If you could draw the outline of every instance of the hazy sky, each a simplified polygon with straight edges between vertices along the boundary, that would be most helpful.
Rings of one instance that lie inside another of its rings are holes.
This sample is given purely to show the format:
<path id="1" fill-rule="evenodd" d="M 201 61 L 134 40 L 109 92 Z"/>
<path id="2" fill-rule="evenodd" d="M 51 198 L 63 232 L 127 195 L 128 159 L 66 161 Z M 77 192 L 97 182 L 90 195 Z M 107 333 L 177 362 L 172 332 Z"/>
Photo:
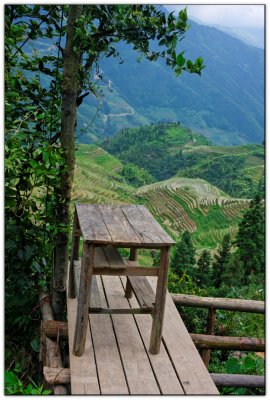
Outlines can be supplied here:
<path id="1" fill-rule="evenodd" d="M 190 18 L 194 17 L 204 23 L 209 24 L 213 24 L 225 26 L 230 27 L 241 27 L 264 28 L 264 6 L 255 4 L 253 5 L 214 5 L 187 5 L 188 15 Z M 180 5 L 170 5 L 166 4 L 165 6 L 169 11 L 180 10 L 186 6 Z"/>

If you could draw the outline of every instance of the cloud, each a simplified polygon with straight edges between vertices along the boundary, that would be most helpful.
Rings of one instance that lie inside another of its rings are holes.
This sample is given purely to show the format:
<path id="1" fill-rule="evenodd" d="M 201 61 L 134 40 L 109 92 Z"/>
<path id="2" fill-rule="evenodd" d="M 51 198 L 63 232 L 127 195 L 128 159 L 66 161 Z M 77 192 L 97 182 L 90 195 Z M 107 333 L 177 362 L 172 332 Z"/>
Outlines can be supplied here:
<path id="1" fill-rule="evenodd" d="M 230 27 L 243 27 L 264 28 L 264 6 L 259 4 L 249 5 L 214 5 L 210 4 L 208 5 L 187 5 L 188 15 L 192 20 L 192 16 L 193 17 L 206 24 L 214 25 L 220 25 Z M 166 3 L 165 7 L 171 11 L 175 10 L 178 11 L 186 6 L 180 5 L 167 5 Z"/>

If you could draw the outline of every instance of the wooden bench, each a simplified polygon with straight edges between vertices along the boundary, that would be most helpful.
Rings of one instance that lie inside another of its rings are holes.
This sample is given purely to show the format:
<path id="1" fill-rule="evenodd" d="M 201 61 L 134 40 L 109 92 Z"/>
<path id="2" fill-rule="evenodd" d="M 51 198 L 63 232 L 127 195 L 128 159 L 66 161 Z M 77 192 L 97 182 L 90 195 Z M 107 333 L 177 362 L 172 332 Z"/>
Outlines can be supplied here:
<path id="1" fill-rule="evenodd" d="M 119 310 L 101 309 L 101 307 L 91 307 L 89 302 L 91 297 L 93 275 L 107 275 L 132 277 L 137 276 L 157 276 L 157 287 L 154 306 L 147 303 L 149 299 L 145 299 L 145 306 L 131 311 L 121 310 L 121 313 L 152 313 L 153 320 L 150 343 L 150 354 L 159 354 L 164 316 L 167 283 L 169 264 L 169 255 L 170 249 L 174 242 L 143 205 L 121 205 L 117 206 L 84 204 L 76 204 L 75 208 L 69 278 L 69 297 L 74 298 L 76 294 L 75 286 L 77 286 L 78 303 L 75 334 L 74 339 L 74 355 L 81 357 L 84 351 L 89 305 L 91 313 L 96 312 L 112 313 L 119 312 Z M 146 249 L 160 249 L 160 265 L 155 268 L 140 267 L 136 262 L 137 252 L 139 248 Z M 117 251 L 117 248 L 130 248 L 130 260 L 123 260 Z M 130 296 L 132 289 L 135 293 L 137 288 L 133 280 L 134 291 L 131 287 L 131 280 L 127 280 L 126 297 Z M 80 270 L 80 277 L 75 285 L 75 278 L 79 273 L 74 273 L 75 267 L 78 267 L 77 260 L 81 265 Z M 79 258 L 80 238 L 83 237 L 83 246 L 81 264 Z"/>

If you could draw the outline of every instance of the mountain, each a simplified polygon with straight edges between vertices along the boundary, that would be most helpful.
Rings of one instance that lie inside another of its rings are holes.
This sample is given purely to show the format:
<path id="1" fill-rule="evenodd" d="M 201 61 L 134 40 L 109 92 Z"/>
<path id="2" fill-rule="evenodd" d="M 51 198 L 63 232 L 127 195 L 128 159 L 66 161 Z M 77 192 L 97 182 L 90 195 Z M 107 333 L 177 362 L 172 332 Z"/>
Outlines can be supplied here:
<path id="1" fill-rule="evenodd" d="M 264 49 L 264 30 L 263 28 L 241 27 L 226 27 L 218 25 L 214 25 L 212 26 L 224 32 L 241 40 L 245 43 L 249 45 L 257 47 L 261 49 Z"/>
<path id="2" fill-rule="evenodd" d="M 241 146 L 214 146 L 202 135 L 195 134 L 193 131 L 178 124 L 159 124 L 136 128 L 123 129 L 113 137 L 100 144 L 105 150 L 112 154 L 124 163 L 132 163 L 145 170 L 157 180 L 165 180 L 174 176 L 186 178 L 197 178 L 204 179 L 233 197 L 252 198 L 259 187 L 263 191 L 264 161 L 264 146 L 257 144 L 252 144 Z"/>
<path id="3" fill-rule="evenodd" d="M 184 73 L 177 79 L 173 73 L 162 61 L 152 62 L 142 59 L 140 63 L 137 62 L 138 55 L 130 46 L 119 42 L 118 50 L 124 60 L 124 64 L 119 64 L 116 59 L 109 58 L 101 63 L 102 77 L 108 82 L 107 86 L 103 84 L 105 96 L 103 103 L 99 107 L 99 116 L 80 139 L 85 142 L 99 138 L 114 135 L 121 127 L 133 127 L 159 121 L 179 121 L 184 125 L 206 136 L 215 144 L 232 145 L 248 143 L 262 143 L 264 134 L 264 50 L 247 45 L 240 40 L 212 27 L 200 25 L 191 20 L 191 27 L 181 43 L 182 49 L 186 50 L 186 57 L 192 59 L 202 55 L 206 67 L 200 76 Z M 79 126 L 85 128 L 94 115 L 95 109 L 95 100 L 88 95 L 79 110 Z"/>

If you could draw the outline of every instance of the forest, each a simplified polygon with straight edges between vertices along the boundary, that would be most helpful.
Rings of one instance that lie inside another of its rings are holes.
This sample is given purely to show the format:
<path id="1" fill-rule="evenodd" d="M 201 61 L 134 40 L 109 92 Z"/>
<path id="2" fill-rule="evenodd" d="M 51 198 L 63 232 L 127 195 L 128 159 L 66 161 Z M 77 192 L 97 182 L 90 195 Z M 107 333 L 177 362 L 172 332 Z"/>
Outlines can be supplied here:
<path id="1" fill-rule="evenodd" d="M 76 129 L 79 124 L 79 110 L 87 96 L 97 99 L 102 97 L 102 74 L 99 60 L 112 57 L 123 63 L 116 44 L 122 42 L 132 45 L 133 49 L 150 62 L 166 59 L 166 65 L 181 80 L 183 75 L 202 75 L 205 63 L 199 53 L 192 62 L 178 47 L 187 29 L 187 10 L 180 11 L 177 16 L 151 5 L 5 5 L 5 394 L 52 394 L 53 388 L 43 380 L 40 359 L 41 346 L 40 335 L 41 310 L 44 304 L 40 296 L 45 293 L 51 304 L 55 320 L 66 321 L 66 281 L 71 242 L 70 233 L 75 202 L 102 204 L 144 204 L 168 233 L 176 242 L 172 252 L 168 286 L 170 292 L 205 296 L 259 300 L 264 300 L 264 145 L 215 146 L 205 136 L 185 127 L 179 122 L 161 122 L 131 129 L 123 128 L 113 137 L 103 138 L 94 145 L 80 144 L 83 140 Z M 264 374 L 264 359 L 253 353 L 240 353 L 218 350 L 212 352 L 209 372 Z M 260 315 L 230 313 L 219 310 L 216 334 L 264 338 L 264 318 Z M 179 311 L 189 332 L 199 333 L 205 330 L 206 316 L 205 311 L 181 307 Z M 139 254 L 140 265 L 158 265 L 159 255 L 146 250 Z M 221 394 L 262 394 L 264 389 L 223 388 Z M 60 354 L 68 365 L 68 343 L 61 343 Z M 158 47 L 151 47 L 153 39 L 158 41 Z"/>

